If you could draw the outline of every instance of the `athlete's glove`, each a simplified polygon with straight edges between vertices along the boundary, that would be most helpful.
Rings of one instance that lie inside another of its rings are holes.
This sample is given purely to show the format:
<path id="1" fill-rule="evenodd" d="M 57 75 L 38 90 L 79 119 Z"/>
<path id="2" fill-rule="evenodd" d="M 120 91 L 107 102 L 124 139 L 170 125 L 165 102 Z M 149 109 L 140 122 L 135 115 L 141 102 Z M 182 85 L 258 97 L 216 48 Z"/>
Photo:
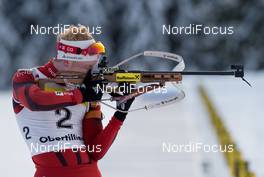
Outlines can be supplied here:
<path id="1" fill-rule="evenodd" d="M 135 99 L 134 97 L 130 99 L 129 99 L 124 102 L 121 103 L 117 101 L 116 104 L 117 104 L 116 107 L 118 110 L 122 110 L 121 111 L 117 111 L 114 113 L 114 117 L 123 122 L 125 119 L 128 113 L 126 112 L 127 110 L 128 111 L 132 104 Z M 130 93 L 130 89 L 126 89 L 131 86 L 130 85 L 126 83 L 122 83 L 125 84 L 125 90 L 123 91 L 123 95 L 128 95 Z M 117 96 L 117 94 L 110 94 L 113 96 Z M 126 111 L 125 112 L 120 112 L 122 111 Z"/>
<path id="2" fill-rule="evenodd" d="M 103 92 L 102 94 L 101 88 L 100 90 L 99 87 L 102 88 L 102 84 L 91 80 L 91 70 L 89 70 L 86 75 L 83 81 L 83 83 L 81 87 L 79 88 L 82 94 L 83 98 L 83 102 L 85 102 L 98 101 L 102 99 Z"/>

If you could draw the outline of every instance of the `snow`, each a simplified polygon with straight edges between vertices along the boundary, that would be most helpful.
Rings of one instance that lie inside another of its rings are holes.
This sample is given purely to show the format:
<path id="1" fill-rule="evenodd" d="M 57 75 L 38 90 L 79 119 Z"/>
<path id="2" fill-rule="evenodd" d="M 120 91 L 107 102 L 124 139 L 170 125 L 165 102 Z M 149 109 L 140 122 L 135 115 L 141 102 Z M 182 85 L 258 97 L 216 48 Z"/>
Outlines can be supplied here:
<path id="1" fill-rule="evenodd" d="M 220 177 L 229 176 L 229 172 L 221 154 L 215 153 L 163 152 L 162 149 L 162 143 L 183 144 L 187 144 L 191 142 L 201 142 L 207 144 L 217 144 L 215 136 L 204 108 L 201 103 L 196 87 L 197 84 L 192 79 L 187 81 L 184 87 L 187 94 L 186 98 L 181 102 L 170 106 L 149 111 L 142 111 L 130 113 L 120 133 L 118 138 L 110 151 L 100 163 L 103 176 L 116 176 L 118 175 L 131 177 L 134 176 L 152 176 L 156 177 L 165 176 L 179 176 L 198 177 L 207 176 Z M 154 99 L 150 97 L 139 101 L 145 102 L 153 101 Z"/>
<path id="2" fill-rule="evenodd" d="M 143 177 L 177 176 L 200 177 L 230 177 L 229 170 L 221 153 L 208 152 L 171 152 L 163 151 L 162 147 L 163 143 L 180 144 L 197 143 L 210 144 L 208 145 L 218 144 L 214 130 L 210 122 L 208 115 L 199 95 L 197 87 L 201 82 L 201 78 L 185 77 L 183 87 L 186 93 L 186 98 L 181 102 L 162 108 L 145 111 L 132 112 L 128 116 L 113 145 L 107 154 L 99 163 L 103 176 L 113 177 L 121 176 L 132 177 L 136 176 Z M 264 89 L 263 78 L 264 74 L 255 74 L 251 73 L 247 78 L 252 84 L 254 88 L 250 88 L 238 79 L 226 77 L 211 77 L 207 78 L 203 77 L 202 82 L 208 90 L 211 97 L 224 121 L 245 157 L 250 163 L 250 167 L 256 172 L 258 177 L 263 177 L 263 169 L 264 157 L 259 154 L 264 154 L 264 145 L 262 140 L 264 136 L 263 121 L 261 118 L 261 105 L 264 95 L 259 93 Z M 3 160 L 0 166 L 3 176 L 10 177 L 21 175 L 26 176 L 33 176 L 34 172 L 34 167 L 25 143 L 24 143 L 18 130 L 12 108 L 10 92 L 1 92 L 0 95 L 2 109 L 0 113 L 3 117 L 1 130 L 2 138 L 2 143 L 0 154 Z M 136 104 L 144 104 L 162 97 L 159 95 L 149 95 L 137 100 Z M 104 106 L 103 109 L 105 114 L 104 125 L 108 123 L 109 119 L 114 111 Z"/>
<path id="3" fill-rule="evenodd" d="M 1 134 L 1 140 L 2 142 L 0 148 L 0 154 L 1 160 L 0 164 L 0 169 L 2 172 L 2 176 L 8 177 L 21 176 L 28 176 L 26 177 L 34 176 L 34 165 L 31 159 L 31 157 L 27 147 L 23 140 L 22 136 L 21 136 L 17 126 L 14 114 L 12 108 L 11 92 L 1 92 L 0 96 L 1 104 L 1 108 L 0 114 L 2 118 L 2 124 L 0 132 Z"/>
<path id="4" fill-rule="evenodd" d="M 264 145 L 263 112 L 263 104 L 264 96 L 263 92 L 264 88 L 264 73 L 262 72 L 260 73 L 250 73 L 246 75 L 246 79 L 252 84 L 252 88 L 248 86 L 239 80 L 236 81 L 232 78 L 228 78 L 220 77 L 214 80 L 212 79 L 205 79 L 204 82 L 209 93 L 212 98 L 214 103 L 218 109 L 219 113 L 224 120 L 226 125 L 228 129 L 231 133 L 243 154 L 245 159 L 249 161 L 250 166 L 253 171 L 256 172 L 256 176 L 260 177 L 264 177 Z"/>

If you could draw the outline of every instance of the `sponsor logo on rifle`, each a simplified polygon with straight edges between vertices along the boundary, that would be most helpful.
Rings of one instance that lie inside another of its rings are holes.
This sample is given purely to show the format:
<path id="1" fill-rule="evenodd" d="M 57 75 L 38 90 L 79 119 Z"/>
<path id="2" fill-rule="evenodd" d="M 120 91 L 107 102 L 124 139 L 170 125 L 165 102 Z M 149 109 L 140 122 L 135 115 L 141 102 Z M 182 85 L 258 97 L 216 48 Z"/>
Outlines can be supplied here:
<path id="1" fill-rule="evenodd" d="M 139 82 L 141 79 L 141 74 L 139 73 L 117 73 L 116 76 L 116 81 L 119 82 Z"/>

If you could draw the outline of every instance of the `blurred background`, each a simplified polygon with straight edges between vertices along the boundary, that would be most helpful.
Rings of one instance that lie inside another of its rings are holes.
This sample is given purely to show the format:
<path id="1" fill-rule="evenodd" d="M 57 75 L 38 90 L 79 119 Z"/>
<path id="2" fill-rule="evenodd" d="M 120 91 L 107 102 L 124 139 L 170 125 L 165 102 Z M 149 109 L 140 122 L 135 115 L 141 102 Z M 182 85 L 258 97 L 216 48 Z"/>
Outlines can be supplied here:
<path id="1" fill-rule="evenodd" d="M 10 80 L 13 72 L 19 68 L 28 68 L 45 63 L 50 58 L 55 56 L 55 35 L 51 34 L 40 35 L 30 34 L 30 25 L 49 26 L 55 26 L 65 24 L 81 24 L 93 27 L 101 26 L 101 35 L 95 35 L 95 38 L 103 42 L 107 48 L 108 55 L 112 64 L 123 58 L 144 50 L 160 50 L 173 52 L 183 56 L 187 64 L 187 68 L 208 69 L 225 69 L 232 63 L 243 63 L 247 69 L 254 70 L 259 70 L 264 68 L 263 52 L 262 48 L 264 41 L 264 14 L 263 12 L 264 4 L 263 0 L 225 0 L 221 1 L 201 0 L 166 0 L 138 1 L 128 0 L 124 1 L 118 0 L 105 1 L 101 0 L 85 0 L 71 1 L 59 0 L 55 1 L 49 0 L 41 1 L 29 0 L 25 1 L 17 0 L 0 0 L 0 51 L 1 55 L 0 66 L 0 72 L 1 78 L 0 85 L 0 89 L 6 89 L 10 88 Z M 234 34 L 232 35 L 162 35 L 162 25 L 186 26 L 190 24 L 200 24 L 208 26 L 234 26 Z M 140 65 L 144 64 L 148 69 L 171 68 L 170 63 L 163 62 L 160 66 L 150 61 L 143 61 Z"/>
<path id="2" fill-rule="evenodd" d="M 137 1 L 133 0 L 78 0 L 74 1 L 60 0 L 23 0 L 0 0 L 0 77 L 0 99 L 1 109 L 0 113 L 3 117 L 1 132 L 3 143 L 0 150 L 0 170 L 4 177 L 25 176 L 33 176 L 34 170 L 27 147 L 19 134 L 15 121 L 11 101 L 11 79 L 14 72 L 19 68 L 29 68 L 46 63 L 51 58 L 55 56 L 56 51 L 55 46 L 56 38 L 55 34 L 30 34 L 31 25 L 37 26 L 54 27 L 58 25 L 82 24 L 86 26 L 100 27 L 101 34 L 93 36 L 98 40 L 102 41 L 107 49 L 107 54 L 112 65 L 133 54 L 147 50 L 158 50 L 172 52 L 183 56 L 186 64 L 186 70 L 222 70 L 229 69 L 230 64 L 243 64 L 246 70 L 246 77 L 254 86 L 250 88 L 238 79 L 223 77 L 198 78 L 190 77 L 184 78 L 183 87 L 186 93 L 186 98 L 180 103 L 148 112 L 139 112 L 131 113 L 127 121 L 113 147 L 100 164 L 104 176 L 121 176 L 132 177 L 136 176 L 153 177 L 160 176 L 217 177 L 231 177 L 228 166 L 222 153 L 162 153 L 162 142 L 168 142 L 179 144 L 187 144 L 191 142 L 201 142 L 211 144 L 217 143 L 218 139 L 205 106 L 202 101 L 197 87 L 202 82 L 222 118 L 225 125 L 245 158 L 249 163 L 250 169 L 259 177 L 264 177 L 264 147 L 263 114 L 262 105 L 264 98 L 263 92 L 264 88 L 264 53 L 262 48 L 264 43 L 264 0 L 258 0 L 150 0 Z M 230 35 L 205 35 L 200 33 L 196 35 L 189 35 L 181 34 L 173 35 L 163 34 L 163 25 L 186 26 L 192 24 L 201 24 L 205 26 L 233 26 L 234 33 Z M 138 60 L 130 64 L 129 67 L 150 70 L 169 70 L 174 67 L 173 63 L 146 59 L 148 60 Z M 160 99 L 160 95 L 139 98 L 138 104 Z M 114 111 L 104 107 L 107 119 L 104 120 L 106 124 Z M 167 120 L 161 122 L 161 117 Z"/>

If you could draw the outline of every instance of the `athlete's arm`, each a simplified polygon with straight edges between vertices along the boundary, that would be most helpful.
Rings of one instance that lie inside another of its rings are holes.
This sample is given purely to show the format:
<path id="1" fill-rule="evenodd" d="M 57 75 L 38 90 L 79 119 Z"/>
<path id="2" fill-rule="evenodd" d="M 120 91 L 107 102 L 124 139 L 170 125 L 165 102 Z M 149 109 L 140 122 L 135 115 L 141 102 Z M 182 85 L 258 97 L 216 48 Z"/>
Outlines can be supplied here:
<path id="1" fill-rule="evenodd" d="M 117 110 L 114 115 L 111 119 L 107 126 L 103 129 L 102 122 L 102 114 L 100 109 L 100 105 L 93 107 L 91 104 L 90 110 L 85 116 L 85 117 L 83 121 L 83 133 L 84 141 L 85 145 L 94 146 L 100 145 L 101 147 L 101 151 L 99 152 L 94 152 L 90 153 L 90 154 L 94 160 L 100 160 L 106 153 L 112 144 L 117 135 L 118 132 L 122 125 L 124 120 L 125 120 L 128 113 L 127 112 L 130 108 L 135 98 L 132 98 L 122 103 L 117 102 L 116 106 Z M 129 94 L 125 92 L 124 92 L 124 94 Z M 129 89 L 124 89 L 127 90 Z"/>
<path id="2" fill-rule="evenodd" d="M 33 111 L 47 111 L 62 108 L 68 106 L 75 105 L 81 103 L 83 98 L 81 92 L 77 89 L 71 91 L 59 92 L 48 92 L 40 89 L 40 88 L 36 83 L 33 74 L 28 70 L 24 70 L 22 71 L 18 71 L 14 74 L 13 79 L 13 98 L 27 108 Z"/>
<path id="3" fill-rule="evenodd" d="M 94 146 L 100 145 L 100 152 L 91 152 L 90 155 L 93 160 L 100 160 L 106 153 L 111 146 L 123 122 L 113 117 L 112 118 L 106 127 L 103 130 L 101 111 L 100 112 L 100 107 L 96 107 L 98 108 L 93 109 L 88 112 L 83 120 L 83 134 L 84 142 L 86 146 Z"/>

